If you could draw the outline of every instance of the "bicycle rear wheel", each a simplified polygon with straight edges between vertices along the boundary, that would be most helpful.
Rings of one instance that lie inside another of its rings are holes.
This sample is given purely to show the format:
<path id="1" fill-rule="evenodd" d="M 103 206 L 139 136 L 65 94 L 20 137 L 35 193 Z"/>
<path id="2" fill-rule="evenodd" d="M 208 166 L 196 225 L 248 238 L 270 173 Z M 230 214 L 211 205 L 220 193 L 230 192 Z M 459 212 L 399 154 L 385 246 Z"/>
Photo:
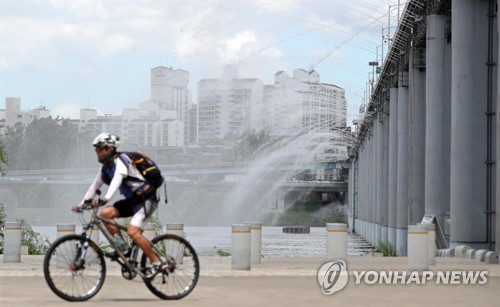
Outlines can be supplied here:
<path id="1" fill-rule="evenodd" d="M 103 254 L 97 244 L 81 235 L 69 235 L 60 238 L 54 242 L 46 253 L 43 266 L 45 279 L 48 285 L 53 292 L 60 297 L 68 301 L 84 301 L 89 299 L 99 292 L 104 282 L 106 271 L 106 267 Z"/>
<path id="2" fill-rule="evenodd" d="M 168 263 L 156 276 L 150 279 L 143 278 L 148 289 L 157 296 L 166 300 L 183 298 L 193 290 L 198 280 L 200 267 L 196 252 L 189 242 L 178 236 L 171 234 L 166 234 L 154 238 L 152 242 L 156 249 L 160 252 L 159 256 L 162 262 Z M 141 261 L 141 267 L 144 268 L 151 266 L 148 258 L 143 254 Z"/>

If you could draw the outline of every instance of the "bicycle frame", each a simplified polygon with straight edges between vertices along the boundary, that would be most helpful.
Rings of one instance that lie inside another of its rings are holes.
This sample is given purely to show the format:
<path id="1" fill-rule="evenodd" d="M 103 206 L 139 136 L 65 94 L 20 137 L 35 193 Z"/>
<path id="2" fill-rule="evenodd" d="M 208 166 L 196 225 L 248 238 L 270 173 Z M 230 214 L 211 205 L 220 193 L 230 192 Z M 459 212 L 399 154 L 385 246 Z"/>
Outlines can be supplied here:
<path id="1" fill-rule="evenodd" d="M 137 265 L 132 265 L 127 258 L 118 247 L 113 237 L 106 228 L 105 224 L 111 225 L 119 229 L 119 230 L 127 232 L 127 227 L 113 220 L 108 219 L 101 217 L 97 214 L 99 208 L 92 208 L 92 216 L 88 224 L 83 224 L 83 235 L 89 239 L 94 229 L 95 224 L 98 228 L 104 235 L 116 252 L 119 257 L 123 262 L 117 261 L 121 266 L 125 266 L 130 272 L 134 271 L 142 277 L 145 275 L 139 270 L 138 271 Z M 155 254 L 159 255 L 159 252 L 153 244 L 152 247 Z M 84 260 L 86 252 L 86 247 L 84 250 L 81 256 Z M 131 248 L 139 248 L 134 242 Z M 163 260 L 159 257 L 163 264 L 165 264 Z M 136 258 L 137 254 L 133 257 Z"/>

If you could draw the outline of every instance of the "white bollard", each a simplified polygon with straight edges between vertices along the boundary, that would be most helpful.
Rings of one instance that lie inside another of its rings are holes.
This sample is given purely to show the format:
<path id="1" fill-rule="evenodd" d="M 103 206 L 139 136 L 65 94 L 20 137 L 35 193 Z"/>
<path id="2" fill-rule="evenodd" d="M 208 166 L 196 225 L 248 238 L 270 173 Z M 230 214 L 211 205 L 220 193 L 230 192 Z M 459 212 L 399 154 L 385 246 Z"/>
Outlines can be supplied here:
<path id="1" fill-rule="evenodd" d="M 498 259 L 499 253 L 500 252 L 498 252 L 489 251 L 485 253 L 485 258 L 484 262 L 490 264 L 495 264 L 499 263 L 499 257 Z"/>
<path id="2" fill-rule="evenodd" d="M 261 262 L 262 229 L 262 225 L 261 223 L 253 222 L 248 222 L 244 225 L 249 225 L 251 228 L 251 264 L 260 264 Z"/>
<path id="3" fill-rule="evenodd" d="M 99 232 L 100 232 L 99 228 L 95 225 L 94 226 L 91 233 L 90 239 L 94 242 L 99 246 L 100 244 L 100 237 Z"/>
<path id="4" fill-rule="evenodd" d="M 4 233 L 4 263 L 15 262 L 21 262 L 21 246 L 22 230 L 22 226 L 20 222 L 5 222 L 4 227 L 5 232 Z"/>
<path id="5" fill-rule="evenodd" d="M 460 245 L 455 247 L 455 253 L 454 251 L 455 257 L 465 258 L 466 256 L 466 251 L 471 248 L 467 247 L 469 246 L 462 245 Z"/>
<path id="6" fill-rule="evenodd" d="M 408 266 L 409 270 L 415 270 L 419 271 L 428 270 L 428 227 L 421 225 L 408 225 Z"/>
<path id="7" fill-rule="evenodd" d="M 231 268 L 234 270 L 251 270 L 251 228 L 249 225 L 237 224 L 232 224 L 232 237 L 231 260 Z"/>
<path id="8" fill-rule="evenodd" d="M 427 236 L 428 244 L 428 265 L 435 265 L 436 249 L 436 245 L 435 241 L 436 239 L 435 224 L 431 223 L 432 224 L 420 224 L 420 223 L 416 225 L 422 225 L 426 227 L 427 227 L 428 233 L 428 238 Z"/>
<path id="9" fill-rule="evenodd" d="M 71 234 L 75 234 L 76 229 L 76 225 L 74 224 L 57 224 L 57 238 L 59 238 L 63 236 Z"/>
<path id="10" fill-rule="evenodd" d="M 339 223 L 326 223 L 326 258 L 329 260 L 340 260 L 347 261 L 347 224 Z"/>
<path id="11" fill-rule="evenodd" d="M 171 224 L 166 224 L 166 233 L 177 235 L 183 238 L 185 237 L 184 228 L 184 224 L 180 223 L 173 223 Z"/>
<path id="12" fill-rule="evenodd" d="M 184 229 L 184 225 L 181 223 L 173 223 L 171 224 L 166 224 L 166 233 L 174 234 L 183 238 L 185 237 Z M 175 255 L 176 262 L 183 265 L 184 248 L 182 248 L 178 251 L 178 255 Z"/>
<path id="13" fill-rule="evenodd" d="M 57 224 L 56 228 L 57 230 L 57 239 L 70 234 L 75 234 L 76 226 L 75 224 Z M 67 268 L 69 265 L 68 260 L 76 255 L 61 254 L 57 254 L 56 257 L 56 267 L 61 268 Z M 60 245 L 59 250 L 62 254 L 63 250 L 67 253 L 74 251 L 74 247 L 71 246 L 72 242 L 67 242 L 63 244 L 65 245 Z"/>

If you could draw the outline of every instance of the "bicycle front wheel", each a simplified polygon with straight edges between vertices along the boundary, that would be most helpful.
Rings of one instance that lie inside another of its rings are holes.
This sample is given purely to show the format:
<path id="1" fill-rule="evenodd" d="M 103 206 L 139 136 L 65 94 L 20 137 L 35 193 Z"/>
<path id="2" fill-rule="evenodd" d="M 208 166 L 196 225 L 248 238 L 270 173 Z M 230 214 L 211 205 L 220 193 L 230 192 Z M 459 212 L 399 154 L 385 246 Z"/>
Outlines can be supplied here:
<path id="1" fill-rule="evenodd" d="M 106 271 L 106 267 L 103 254 L 97 244 L 81 235 L 69 235 L 60 238 L 54 242 L 46 253 L 43 266 L 45 279 L 48 285 L 53 292 L 60 297 L 68 301 L 84 301 L 89 299 L 99 292 L 104 282 Z"/>
<path id="2" fill-rule="evenodd" d="M 157 256 L 166 264 L 156 276 L 150 279 L 145 278 L 144 281 L 149 290 L 162 299 L 181 299 L 190 293 L 194 288 L 198 280 L 200 267 L 197 254 L 193 247 L 184 238 L 171 234 L 166 234 L 157 237 L 152 240 Z M 144 268 L 151 266 L 148 258 L 143 254 L 141 261 L 141 267 Z"/>

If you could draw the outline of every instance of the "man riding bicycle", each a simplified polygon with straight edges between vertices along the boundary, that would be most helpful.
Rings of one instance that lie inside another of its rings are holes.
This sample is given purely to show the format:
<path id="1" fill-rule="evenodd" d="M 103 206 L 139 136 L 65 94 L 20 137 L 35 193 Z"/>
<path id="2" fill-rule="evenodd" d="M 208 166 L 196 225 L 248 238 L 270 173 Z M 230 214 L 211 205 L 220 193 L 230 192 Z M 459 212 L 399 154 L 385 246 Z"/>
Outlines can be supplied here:
<path id="1" fill-rule="evenodd" d="M 93 142 L 98 160 L 103 165 L 93 182 L 85 194 L 80 206 L 87 202 L 91 202 L 95 208 L 106 205 L 118 189 L 125 198 L 115 202 L 112 206 L 108 206 L 102 209 L 99 215 L 104 218 L 111 220 L 120 217 L 132 217 L 130 224 L 127 230 L 128 234 L 136 245 L 141 248 L 152 264 L 152 268 L 148 275 L 153 276 L 155 272 L 160 270 L 161 262 L 152 250 L 151 244 L 142 234 L 146 222 L 156 209 L 158 204 L 156 188 L 148 184 L 145 179 L 133 164 L 128 156 L 117 152 L 117 147 L 119 144 L 119 137 L 115 135 L 107 133 L 102 133 L 95 138 Z M 116 239 L 123 241 L 120 231 L 113 225 L 106 224 L 107 229 Z M 103 199 L 92 201 L 99 190 L 105 184 L 110 185 Z M 117 251 L 110 252 L 105 255 L 112 258 L 118 258 Z M 127 252 L 125 248 L 119 248 L 125 254 Z M 77 209 L 73 207 L 73 212 Z"/>

